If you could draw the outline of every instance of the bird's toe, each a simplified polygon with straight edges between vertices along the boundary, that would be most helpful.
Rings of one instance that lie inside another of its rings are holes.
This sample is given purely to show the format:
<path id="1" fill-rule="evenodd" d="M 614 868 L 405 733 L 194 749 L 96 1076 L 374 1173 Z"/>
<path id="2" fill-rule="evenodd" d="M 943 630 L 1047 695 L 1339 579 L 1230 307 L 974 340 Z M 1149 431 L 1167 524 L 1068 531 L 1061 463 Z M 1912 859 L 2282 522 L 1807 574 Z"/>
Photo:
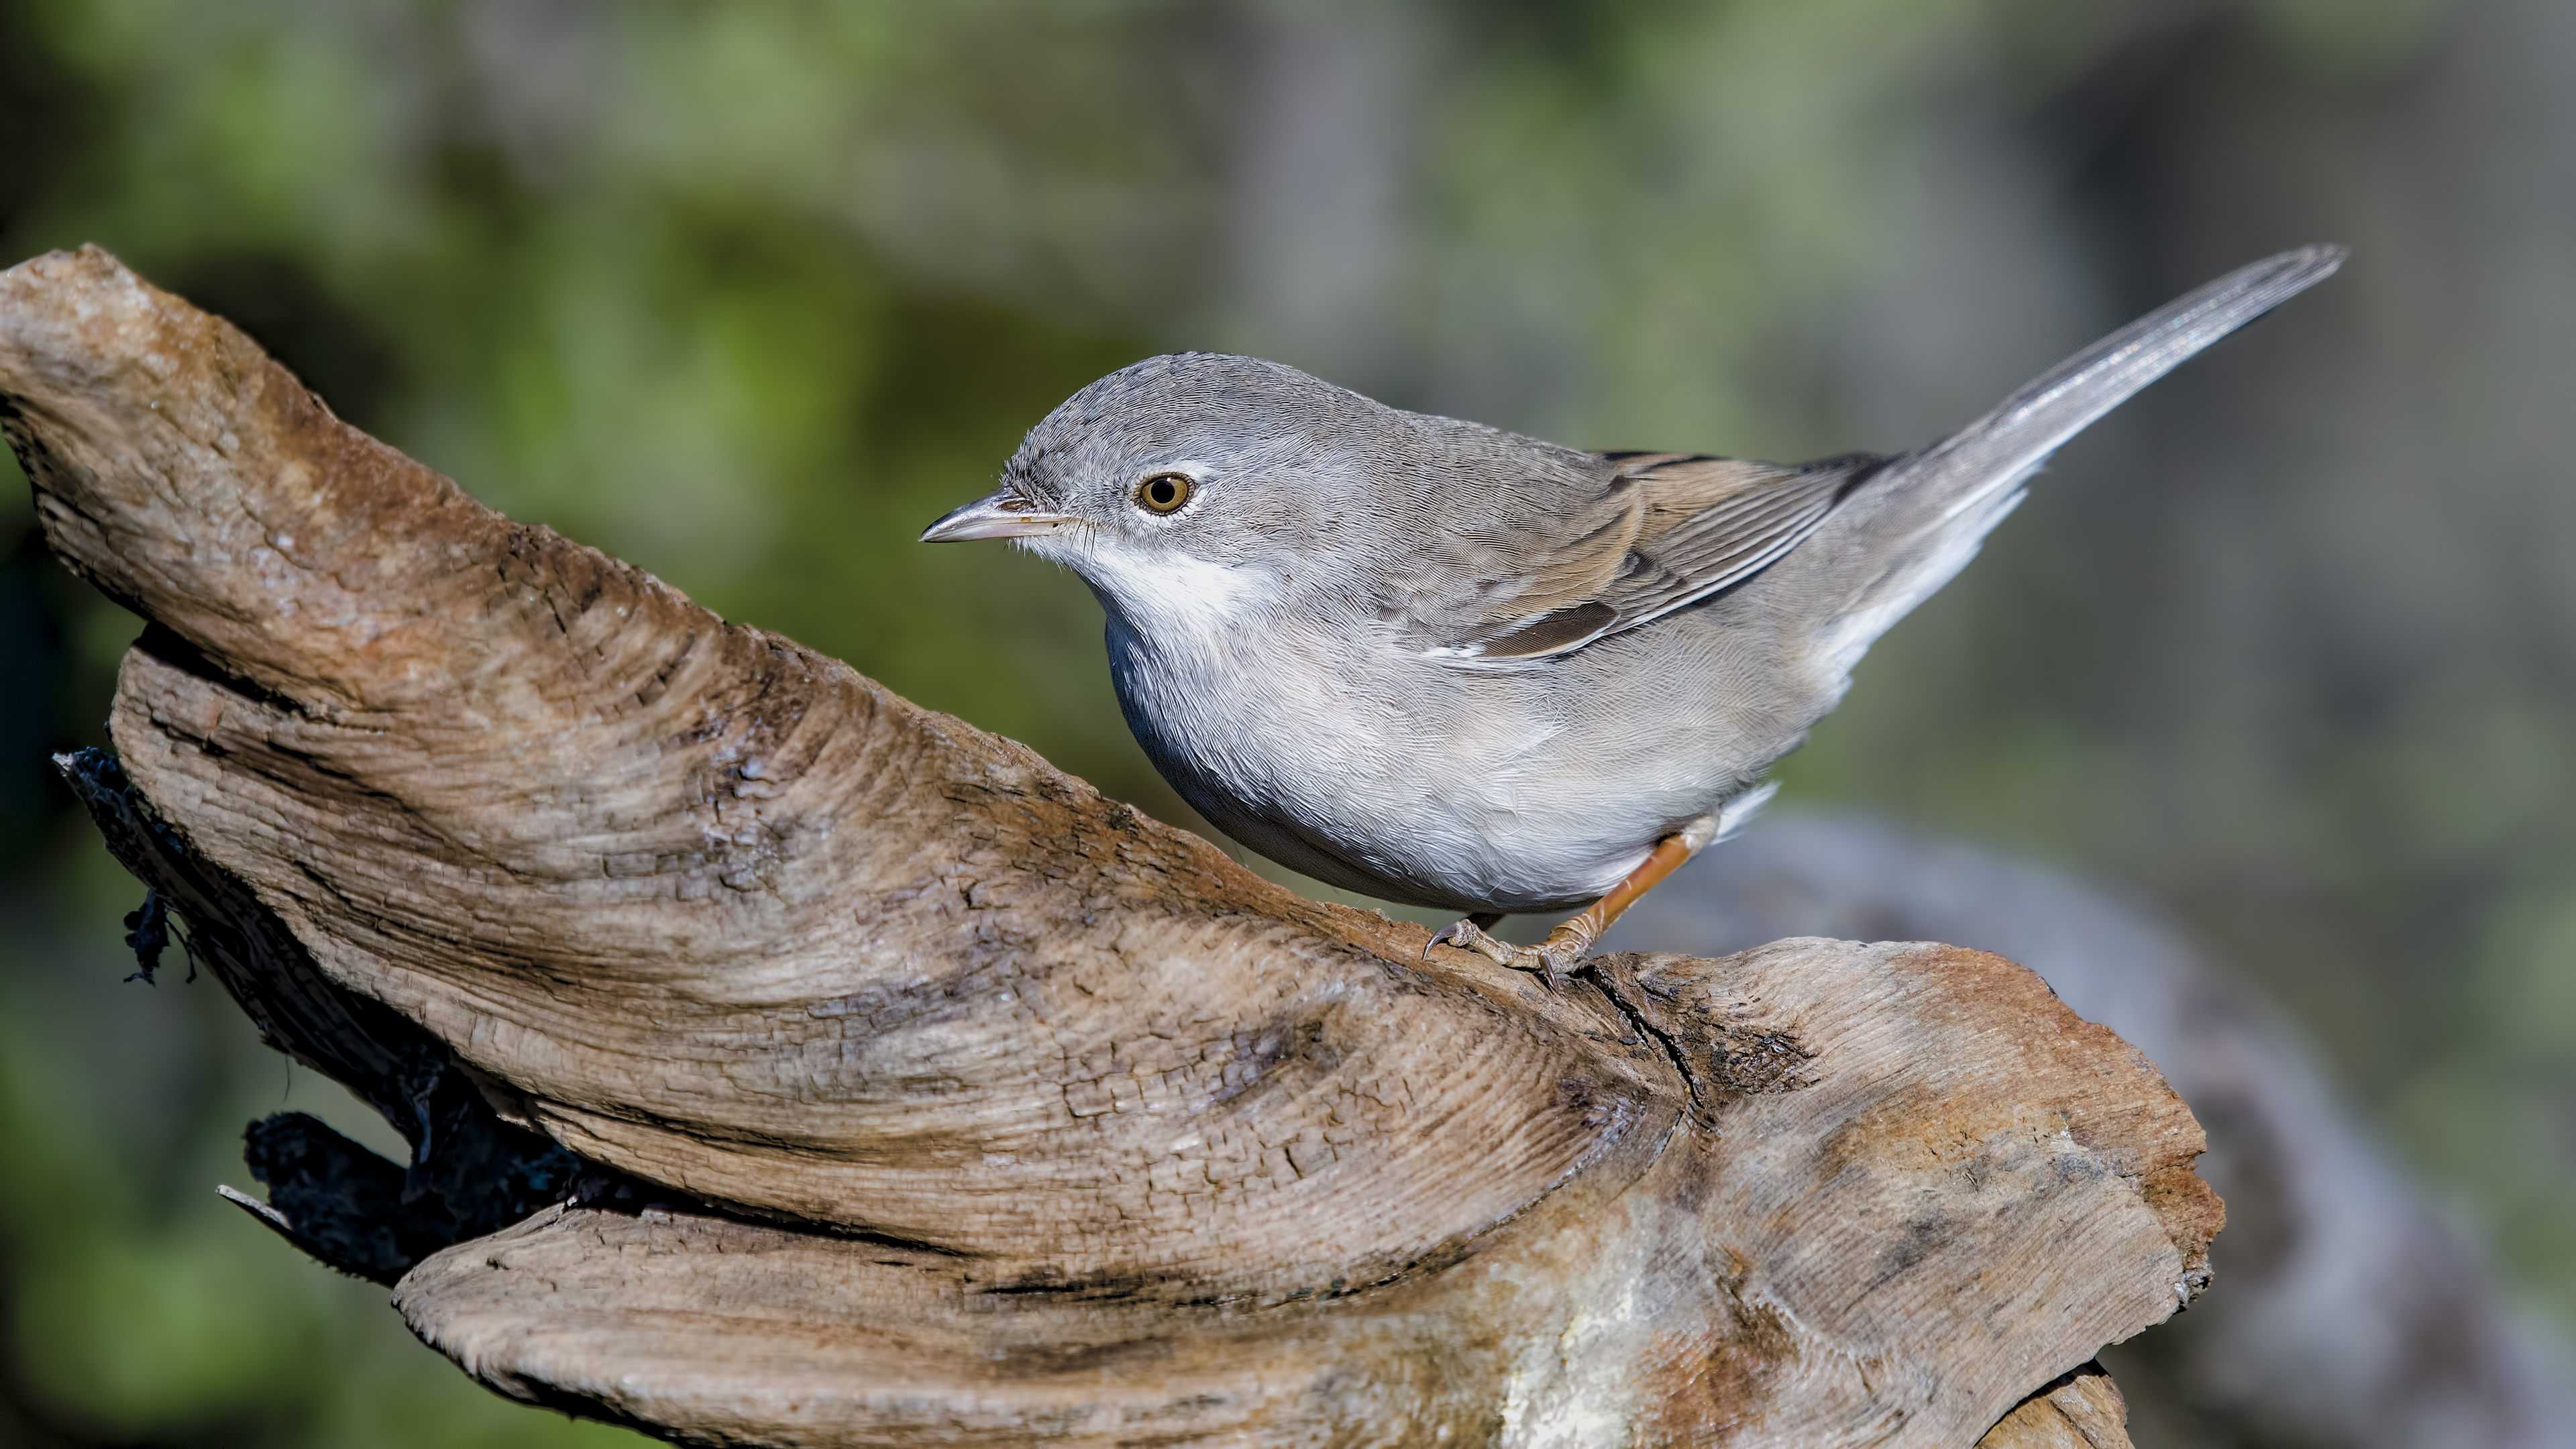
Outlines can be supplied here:
<path id="1" fill-rule="evenodd" d="M 1550 989 L 1581 969 L 1582 944 L 1557 939 L 1563 932 L 1553 933 L 1547 942 L 1535 947 L 1515 944 L 1498 939 L 1471 920 L 1460 920 L 1436 932 L 1424 949 L 1427 957 L 1430 947 L 1444 944 L 1476 952 L 1508 968 L 1534 973 Z"/>

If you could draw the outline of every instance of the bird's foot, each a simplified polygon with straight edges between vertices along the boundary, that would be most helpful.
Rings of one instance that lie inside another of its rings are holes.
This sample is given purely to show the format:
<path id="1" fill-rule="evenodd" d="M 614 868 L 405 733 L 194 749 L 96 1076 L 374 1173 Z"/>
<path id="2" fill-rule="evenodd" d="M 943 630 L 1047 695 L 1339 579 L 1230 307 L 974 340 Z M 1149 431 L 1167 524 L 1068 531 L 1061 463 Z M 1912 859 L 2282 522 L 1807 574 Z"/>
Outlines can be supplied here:
<path id="1" fill-rule="evenodd" d="M 1535 948 L 1507 942 L 1492 935 L 1471 920 L 1463 919 L 1439 930 L 1425 947 L 1426 956 L 1430 946 L 1445 944 L 1477 952 L 1508 968 L 1539 974 L 1542 984 L 1551 990 L 1580 970 L 1590 938 L 1561 927 Z"/>
<path id="2" fill-rule="evenodd" d="M 1506 967 L 1537 973 L 1549 989 L 1581 971 L 1591 947 L 1626 908 L 1713 838 L 1719 822 L 1713 815 L 1657 842 L 1644 861 L 1628 873 L 1612 891 L 1558 924 L 1538 947 L 1519 946 L 1496 939 L 1485 928 L 1502 920 L 1501 912 L 1462 919 L 1434 934 L 1424 948 L 1426 960 L 1432 946 L 1446 943 L 1478 952 Z"/>

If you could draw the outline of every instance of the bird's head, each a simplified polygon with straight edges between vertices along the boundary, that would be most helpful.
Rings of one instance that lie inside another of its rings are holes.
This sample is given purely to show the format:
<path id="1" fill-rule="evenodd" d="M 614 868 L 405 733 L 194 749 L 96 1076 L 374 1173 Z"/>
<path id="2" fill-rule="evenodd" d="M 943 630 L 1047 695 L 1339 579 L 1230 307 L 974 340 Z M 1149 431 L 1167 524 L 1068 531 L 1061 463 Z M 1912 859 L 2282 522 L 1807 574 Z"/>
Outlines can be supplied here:
<path id="1" fill-rule="evenodd" d="M 1077 571 L 1111 607 L 1150 623 L 1181 615 L 1207 623 L 1333 584 L 1332 574 L 1379 555 L 1380 545 L 1421 510 L 1420 469 L 1409 461 L 1412 417 L 1278 363 L 1223 354 L 1187 353 L 1151 358 L 1091 383 L 1034 427 L 1005 468 L 1001 487 L 931 524 L 922 541 L 1006 538 Z"/>

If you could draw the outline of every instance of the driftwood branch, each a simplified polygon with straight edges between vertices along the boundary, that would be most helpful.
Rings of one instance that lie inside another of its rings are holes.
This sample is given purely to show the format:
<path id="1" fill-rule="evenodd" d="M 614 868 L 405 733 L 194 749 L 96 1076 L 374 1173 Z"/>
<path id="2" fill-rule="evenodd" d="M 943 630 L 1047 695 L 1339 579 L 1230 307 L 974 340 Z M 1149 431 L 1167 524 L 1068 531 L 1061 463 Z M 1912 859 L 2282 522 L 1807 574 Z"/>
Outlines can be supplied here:
<path id="1" fill-rule="evenodd" d="M 1604 941 L 1611 949 L 1730 952 L 1784 936 L 1873 934 L 1966 943 L 2005 954 L 2038 972 L 2067 1003 L 2147 1051 L 2207 1128 L 2210 1150 L 2196 1170 L 2227 1196 L 2229 1227 L 2212 1252 L 2223 1290 L 2109 1364 L 2132 1399 L 2153 1399 L 2168 1443 L 2334 1444 L 2342 1449 L 2567 1449 L 2576 1443 L 2576 1377 L 2546 1325 L 2514 1313 L 2494 1271 L 2360 1119 L 2293 1028 L 2138 898 L 2088 885 L 2054 870 L 1848 813 L 1772 812 L 1726 850 L 1706 852 L 1624 917 Z"/>
<path id="2" fill-rule="evenodd" d="M 2190 1300 L 2220 1208 L 2191 1170 L 2202 1133 L 2148 1062 L 2002 958 L 1933 945 L 1789 940 L 1719 961 L 1619 955 L 1560 996 L 1377 915 L 1303 901 L 992 736 L 912 704 L 786 639 L 722 621 L 638 569 L 480 507 L 449 482 L 342 423 L 244 337 L 85 249 L 0 273 L 0 412 L 58 556 L 151 623 L 124 663 L 111 728 L 119 759 L 73 762 L 101 826 L 275 1043 L 352 1085 L 412 1137 L 414 1166 L 369 1165 L 320 1124 L 271 1126 L 268 1219 L 329 1262 L 387 1278 L 415 1330 L 497 1390 L 698 1441 L 771 1445 L 1067 1442 L 1941 1445 L 2120 1442 L 2108 1381 L 2059 1379 Z"/>

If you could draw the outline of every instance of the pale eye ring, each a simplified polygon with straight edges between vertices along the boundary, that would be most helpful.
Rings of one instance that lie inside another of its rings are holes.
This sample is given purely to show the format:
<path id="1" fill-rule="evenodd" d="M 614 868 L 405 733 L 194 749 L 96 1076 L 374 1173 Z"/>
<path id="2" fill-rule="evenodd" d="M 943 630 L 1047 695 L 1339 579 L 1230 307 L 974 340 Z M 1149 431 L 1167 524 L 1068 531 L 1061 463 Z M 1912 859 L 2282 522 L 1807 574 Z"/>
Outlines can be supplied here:
<path id="1" fill-rule="evenodd" d="M 1188 475 L 1177 472 L 1162 472 L 1147 477 L 1138 485 L 1134 497 L 1139 507 L 1158 515 L 1168 515 L 1175 512 L 1188 502 L 1194 491 L 1194 482 Z"/>

